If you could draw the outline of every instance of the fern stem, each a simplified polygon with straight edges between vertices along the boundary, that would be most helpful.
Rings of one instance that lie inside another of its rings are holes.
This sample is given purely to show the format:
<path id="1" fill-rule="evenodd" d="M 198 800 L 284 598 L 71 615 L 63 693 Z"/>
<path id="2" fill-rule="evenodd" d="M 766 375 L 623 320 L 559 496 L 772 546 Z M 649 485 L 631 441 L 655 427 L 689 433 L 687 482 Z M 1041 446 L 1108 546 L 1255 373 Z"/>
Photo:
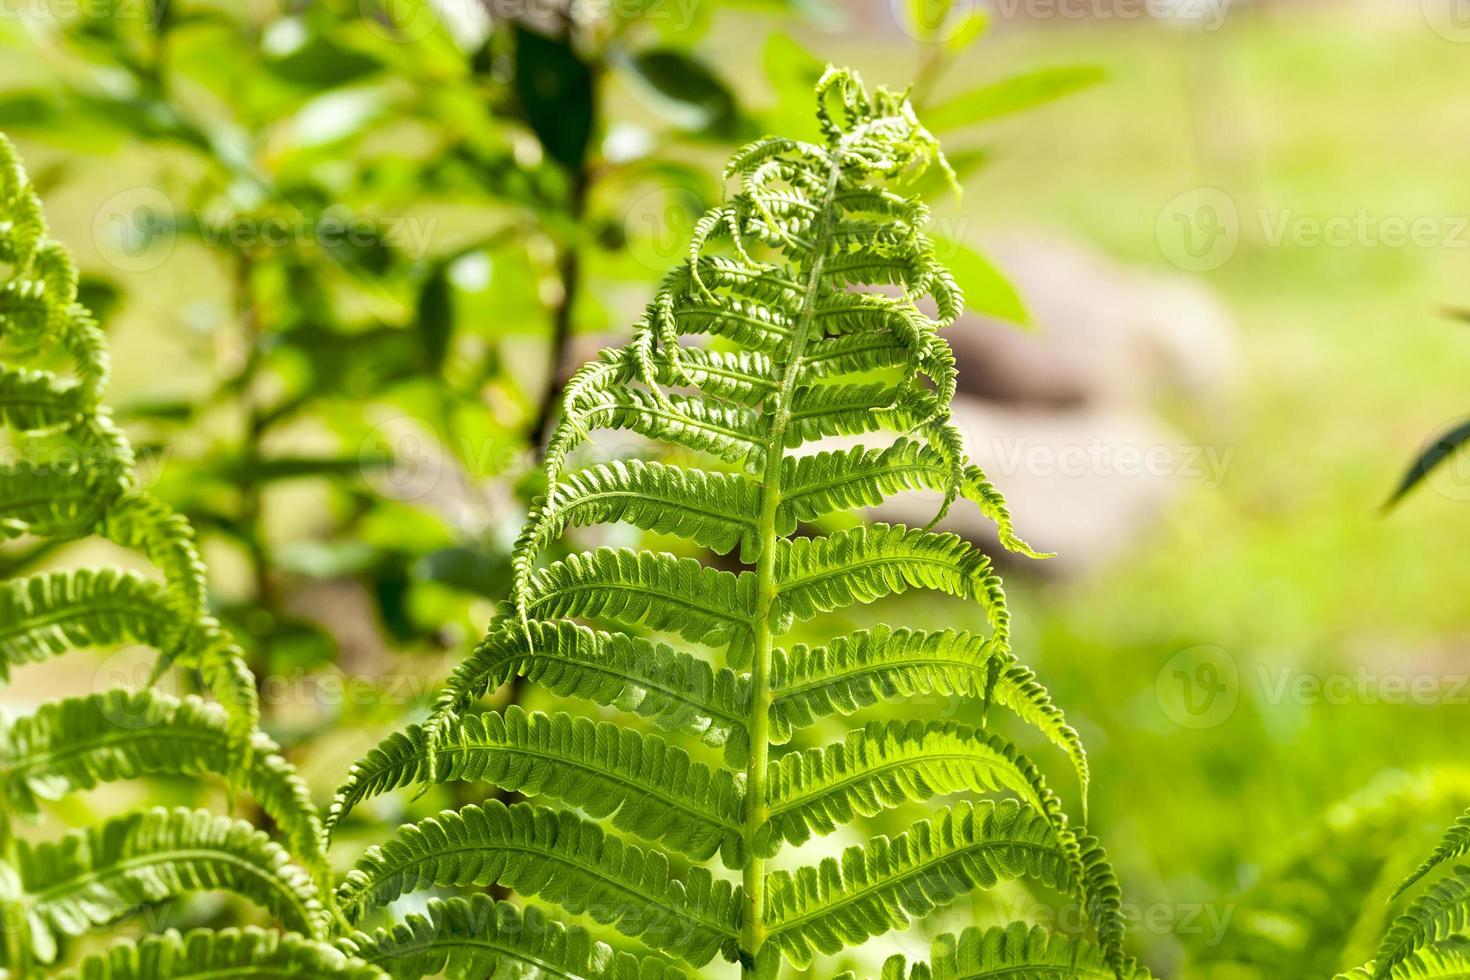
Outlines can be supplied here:
<path id="1" fill-rule="evenodd" d="M 786 429 L 791 419 L 791 401 L 800 373 L 801 359 L 813 325 L 816 300 L 824 267 L 826 247 L 834 221 L 836 191 L 841 177 L 840 156 L 835 148 L 828 153 L 829 173 L 809 265 L 799 319 L 794 329 L 780 386 L 776 393 L 765 444 L 765 469 L 762 482 L 759 539 L 757 618 L 751 672 L 751 712 L 747 722 L 751 747 L 747 771 L 747 809 L 744 840 L 750 846 L 768 816 L 766 781 L 770 740 L 770 711 L 773 698 L 769 675 L 775 636 L 770 626 L 777 593 L 775 568 L 776 520 L 781 500 L 781 479 Z M 743 872 L 742 884 L 746 906 L 741 939 L 742 977 L 755 977 L 755 961 L 767 932 L 764 920 L 765 888 L 765 860 L 752 854 Z"/>

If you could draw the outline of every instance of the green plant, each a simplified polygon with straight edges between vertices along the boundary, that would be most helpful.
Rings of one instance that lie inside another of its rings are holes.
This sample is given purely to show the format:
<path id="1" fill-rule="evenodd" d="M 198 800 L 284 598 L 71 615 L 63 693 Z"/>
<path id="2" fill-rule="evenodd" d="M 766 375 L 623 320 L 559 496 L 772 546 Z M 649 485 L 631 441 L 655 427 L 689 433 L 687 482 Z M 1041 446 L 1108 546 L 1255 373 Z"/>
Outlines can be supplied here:
<path id="1" fill-rule="evenodd" d="M 515 548 L 515 593 L 477 650 L 457 668 L 429 721 L 392 736 L 354 767 L 328 818 L 329 829 L 370 796 L 410 784 L 473 780 L 559 801 L 573 809 L 493 802 L 409 824 L 358 862 L 338 894 L 344 915 L 355 921 L 416 888 L 495 883 L 612 926 L 663 954 L 701 967 L 718 955 L 740 963 L 745 976 L 775 977 L 783 958 L 800 968 L 945 907 L 970 890 L 1021 876 L 1062 891 L 1085 906 L 1100 945 L 976 933 L 940 942 L 935 968 L 1003 948 L 1006 968 L 1077 957 L 1077 975 L 1125 974 L 1117 884 L 1097 842 L 1072 827 L 1036 767 L 983 721 L 871 723 L 826 748 L 781 750 L 815 720 L 938 689 L 1008 706 L 1066 750 L 1085 786 L 1086 764 L 1076 735 L 1010 648 L 1006 600 L 989 558 L 956 536 L 895 526 L 851 526 L 805 537 L 796 532 L 908 488 L 940 490 L 946 509 L 962 496 L 995 520 L 1008 547 L 1033 555 L 1014 533 L 1001 496 L 966 458 L 947 411 L 954 388 L 953 356 L 936 330 L 959 315 L 962 297 L 923 231 L 927 208 L 900 188 L 945 159 L 904 98 L 830 68 L 817 85 L 822 144 L 767 137 L 738 151 L 725 171 L 741 188 L 699 222 L 686 262 L 669 274 L 628 346 L 606 351 L 569 382 L 546 464 L 549 487 Z M 838 637 L 819 647 L 777 645 L 799 622 L 910 589 L 931 589 L 983 605 L 991 635 L 878 627 Z M 954 803 L 894 838 L 876 837 L 814 867 L 771 868 L 780 850 L 908 802 L 1002 789 L 1020 800 Z M 537 568 L 540 551 L 572 528 L 621 522 L 735 558 L 738 573 L 655 550 L 598 548 Z M 562 695 L 646 719 L 664 733 L 565 713 L 469 712 L 481 696 L 520 675 Z M 708 468 L 661 462 L 576 463 L 592 429 L 625 429 L 714 463 Z M 453 898 L 418 939 L 455 936 L 468 906 Z M 890 446 L 816 451 L 818 439 L 896 433 Z M 672 742 L 674 736 L 723 751 L 714 765 Z M 669 634 L 708 653 L 681 652 L 638 631 Z M 702 866 L 717 854 L 739 884 Z M 916 307 L 924 296 L 936 302 L 938 321 Z M 684 346 L 695 335 L 714 338 L 709 347 Z M 607 834 L 598 818 L 641 843 Z M 884 976 L 911 975 L 895 960 Z M 385 933 L 357 949 L 381 950 Z"/>
<path id="2" fill-rule="evenodd" d="M 0 139 L 0 343 L 22 367 L 0 367 L 0 419 L 13 434 L 8 461 L 0 470 L 0 534 L 64 542 L 93 535 L 146 556 L 160 576 L 94 566 L 39 572 L 7 580 L 0 589 L 0 678 L 8 679 L 12 668 L 77 649 L 139 643 L 160 651 L 155 676 L 172 667 L 195 673 L 220 704 L 144 690 L 105 689 L 86 697 L 43 703 L 34 714 L 0 726 L 0 844 L 0 898 L 4 904 L 5 964 L 13 975 L 26 976 L 33 961 L 54 961 L 62 942 L 146 904 L 183 891 L 224 888 L 263 906 L 291 928 L 310 937 L 324 932 L 332 911 L 320 888 L 328 879 L 321 823 L 304 784 L 258 728 L 255 684 L 239 649 L 206 609 L 205 578 L 188 523 L 134 485 L 132 448 L 101 405 L 109 365 L 103 335 L 77 296 L 77 273 L 67 250 L 47 238 L 41 207 L 7 139 Z M 135 775 L 219 773 L 254 799 L 279 829 L 285 848 L 243 821 L 199 811 L 154 809 L 129 813 L 44 843 L 25 843 L 16 833 L 15 818 L 37 814 L 42 801 Z M 289 863 L 288 850 L 315 879 Z M 70 362 L 69 376 L 52 370 Z"/>
<path id="3" fill-rule="evenodd" d="M 161 651 L 156 671 L 193 668 L 221 704 L 122 688 L 46 705 L 3 729 L 6 964 L 17 976 L 61 957 L 61 943 L 141 907 L 197 890 L 224 890 L 261 906 L 287 933 L 229 929 L 153 936 L 82 959 L 77 977 L 485 975 L 549 970 L 576 977 L 680 976 L 723 955 L 747 976 L 776 977 L 784 959 L 800 969 L 950 905 L 973 889 L 1024 878 L 1084 907 L 1094 939 L 1011 927 L 941 937 L 928 964 L 888 960 L 884 978 L 977 975 L 1147 976 L 1123 954 L 1119 887 L 1098 843 L 1071 823 L 1035 765 L 986 724 L 984 707 L 997 702 L 1036 727 L 1072 759 L 1086 796 L 1087 768 L 1080 742 L 1033 674 L 1011 654 L 1005 594 L 987 556 L 958 538 L 926 529 L 832 524 L 838 515 L 907 489 L 939 490 L 945 510 L 963 497 L 994 519 L 1008 548 L 1034 555 L 1015 534 L 1000 494 L 966 458 L 948 414 L 954 360 L 936 330 L 959 314 L 962 297 L 922 231 L 927 209 L 903 185 L 946 160 L 905 99 L 830 68 L 817 87 L 822 144 L 767 137 L 737 152 L 727 171 L 742 187 L 699 222 L 688 261 L 668 276 L 629 346 L 604 353 L 569 382 L 545 466 L 549 487 L 514 550 L 515 590 L 478 648 L 458 666 L 428 721 L 390 737 L 354 767 L 324 822 L 298 776 L 258 729 L 254 683 L 239 651 L 206 611 L 203 573 L 186 523 L 130 485 L 128 444 L 99 405 L 106 366 L 101 333 L 75 298 L 75 274 L 63 248 L 45 240 L 38 201 L 5 143 L 0 240 L 10 277 L 0 299 L 0 341 L 32 367 L 0 373 L 3 413 L 26 460 L 0 472 L 6 530 L 66 540 L 93 534 L 144 551 L 165 579 L 95 568 L 39 573 L 5 583 L 0 655 L 7 667 L 79 648 L 138 641 Z M 260 804 L 285 846 L 245 822 L 191 810 L 136 810 L 41 845 L 22 842 L 10 821 L 46 799 L 120 778 L 218 772 Z M 405 825 L 334 883 L 326 859 L 326 836 L 370 796 L 413 783 L 481 782 L 564 805 L 492 800 Z M 931 589 L 982 605 L 991 634 L 873 627 L 811 645 L 777 646 L 800 622 L 911 589 Z M 998 791 L 1016 798 L 955 801 L 893 838 L 877 836 L 811 868 L 773 867 L 781 851 L 908 802 Z M 977 707 L 973 722 L 870 722 L 829 747 L 800 748 L 815 722 L 929 691 L 964 695 Z M 547 544 L 575 527 L 619 522 L 735 557 L 739 573 L 657 551 L 600 548 L 537 567 Z M 396 924 L 372 921 L 377 912 L 411 891 L 491 885 L 552 904 L 643 943 L 636 954 L 599 942 L 587 928 L 483 894 L 437 898 Z M 475 712 L 480 696 L 516 677 L 625 715 L 620 723 L 565 713 Z M 591 429 L 624 428 L 707 459 L 707 470 L 675 461 L 580 463 Z M 817 439 L 883 433 L 890 445 L 821 450 Z M 707 654 L 678 651 L 643 630 L 677 637 Z M 51 372 L 58 352 L 73 356 L 75 378 Z M 709 348 L 684 347 L 682 336 L 711 335 Z M 919 312 L 922 297 L 936 301 L 938 321 Z"/>

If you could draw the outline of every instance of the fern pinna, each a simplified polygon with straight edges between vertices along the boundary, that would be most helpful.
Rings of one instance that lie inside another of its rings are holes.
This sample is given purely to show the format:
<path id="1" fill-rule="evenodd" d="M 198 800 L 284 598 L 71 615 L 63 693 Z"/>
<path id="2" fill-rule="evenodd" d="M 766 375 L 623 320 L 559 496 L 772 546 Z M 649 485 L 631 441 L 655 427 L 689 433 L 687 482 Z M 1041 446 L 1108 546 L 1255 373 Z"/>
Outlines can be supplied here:
<path id="1" fill-rule="evenodd" d="M 332 825 L 371 795 L 419 783 L 478 781 L 554 803 L 488 801 L 402 827 L 391 841 L 367 851 L 337 893 L 343 915 L 356 922 L 414 889 L 496 885 L 610 926 L 648 947 L 639 973 L 675 976 L 723 957 L 747 976 L 773 977 L 887 933 L 1001 880 L 1024 878 L 1065 893 L 1086 909 L 1094 937 L 1049 935 L 1019 926 L 940 939 L 931 964 L 889 960 L 884 978 L 1144 975 L 1122 952 L 1118 886 L 1097 842 L 1072 826 L 1035 765 L 985 724 L 979 705 L 997 702 L 1036 726 L 1071 758 L 1085 786 L 1086 765 L 1077 736 L 1010 648 L 1006 599 L 988 556 L 957 537 L 928 529 L 871 524 L 798 537 L 797 531 L 909 489 L 942 491 L 945 509 L 962 499 L 992 517 L 1007 547 L 1032 554 L 1014 533 L 1001 496 L 967 458 L 949 415 L 955 360 L 937 331 L 961 312 L 961 293 L 924 233 L 926 206 L 901 188 L 928 168 L 949 166 L 905 98 L 830 68 L 816 90 L 823 143 L 765 137 L 736 152 L 725 173 L 740 188 L 700 220 L 686 260 L 667 276 L 627 347 L 605 351 L 570 380 L 544 469 L 548 484 L 515 549 L 516 590 L 477 649 L 458 666 L 426 724 L 393 735 L 355 766 L 328 819 Z M 798 622 L 916 588 L 979 602 L 988 617 L 989 634 L 876 627 L 810 646 L 782 642 Z M 457 962 L 475 903 L 451 897 L 411 926 L 354 940 L 358 954 L 381 959 L 390 948 L 430 969 Z M 796 735 L 815 722 L 923 692 L 966 695 L 977 705 L 970 722 L 871 722 L 825 748 L 795 749 Z M 902 804 L 962 793 L 982 796 L 942 807 L 893 838 L 878 836 L 814 866 L 774 867 L 778 852 Z M 617 523 L 676 537 L 739 562 L 739 572 L 652 550 L 601 548 L 543 564 L 541 554 L 571 528 Z M 476 714 L 476 702 L 518 674 L 568 698 L 646 719 L 650 726 L 510 708 Z M 597 429 L 626 429 L 701 460 L 579 463 L 579 450 Z M 881 447 L 821 448 L 820 439 L 885 434 Z M 915 305 L 931 297 L 937 320 Z"/>

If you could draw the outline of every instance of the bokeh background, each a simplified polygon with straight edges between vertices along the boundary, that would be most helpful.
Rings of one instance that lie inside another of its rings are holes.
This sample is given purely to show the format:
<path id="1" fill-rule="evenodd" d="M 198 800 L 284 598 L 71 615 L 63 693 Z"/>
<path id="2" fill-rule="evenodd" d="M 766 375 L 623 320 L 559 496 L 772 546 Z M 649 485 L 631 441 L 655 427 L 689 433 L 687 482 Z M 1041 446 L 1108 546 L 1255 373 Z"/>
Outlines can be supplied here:
<path id="1" fill-rule="evenodd" d="M 1461 733 L 1470 715 L 1470 466 L 1451 461 L 1391 511 L 1383 507 L 1411 458 L 1469 410 L 1470 335 L 1452 311 L 1470 303 L 1470 101 L 1470 9 L 1437 0 L 958 0 L 954 3 L 670 0 L 491 0 L 209 3 L 186 0 L 0 0 L 0 129 L 16 138 L 113 340 L 117 415 L 141 446 L 147 480 L 200 526 L 219 612 L 251 649 L 271 730 L 324 796 L 377 738 L 424 712 L 434 687 L 483 628 L 508 585 L 507 551 L 536 487 L 535 461 L 559 379 L 599 346 L 624 336 L 718 187 L 718 164 L 736 143 L 766 131 L 810 131 L 809 85 L 828 60 L 912 93 L 963 173 L 964 197 L 936 198 L 935 227 L 975 309 L 951 335 L 962 365 L 960 414 L 975 453 L 1011 500 L 1023 535 L 1059 558 L 1006 567 L 1020 657 L 1036 669 L 1082 734 L 1093 764 L 1091 823 L 1118 864 L 1130 913 L 1130 949 L 1164 977 L 1320 977 L 1368 959 L 1388 917 L 1391 886 L 1470 800 Z M 13 708 L 146 672 L 144 658 L 127 651 L 23 669 L 3 696 Z M 914 625 L 968 624 L 978 610 L 903 601 L 881 611 Z M 959 914 L 975 921 L 1049 914 L 1020 894 L 1002 893 Z M 380 799 L 361 818 L 395 820 L 447 800 Z M 0 554 L 7 573 L 72 557 L 17 546 Z M 1073 813 L 1081 807 L 1063 759 L 1035 747 Z M 117 796 L 90 793 L 67 807 L 108 809 Z M 182 784 L 149 790 L 172 801 L 204 792 Z M 975 706 L 937 700 L 932 713 L 959 716 Z M 174 914 L 209 920 L 207 901 Z"/>

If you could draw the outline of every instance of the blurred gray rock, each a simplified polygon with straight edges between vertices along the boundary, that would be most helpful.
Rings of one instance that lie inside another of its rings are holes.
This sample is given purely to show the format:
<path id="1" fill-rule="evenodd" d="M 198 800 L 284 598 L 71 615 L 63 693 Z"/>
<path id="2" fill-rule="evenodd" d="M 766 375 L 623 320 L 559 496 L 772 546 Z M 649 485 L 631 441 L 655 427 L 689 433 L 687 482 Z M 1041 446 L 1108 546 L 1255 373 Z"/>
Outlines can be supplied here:
<path id="1" fill-rule="evenodd" d="M 1200 444 L 1173 430 L 1158 414 L 1164 400 L 1182 402 L 1200 416 L 1210 417 L 1227 404 L 1236 358 L 1233 321 L 1221 301 L 1199 279 L 1140 272 L 1073 241 L 1032 231 L 993 236 L 983 250 L 1014 284 L 1033 316 L 1032 331 L 967 315 L 946 331 L 959 365 L 959 394 L 953 412 L 976 460 L 1008 498 L 1020 534 L 1039 550 L 1058 552 L 1058 558 L 1033 568 L 1054 573 L 1080 572 L 1112 560 L 1137 543 L 1177 494 L 1191 486 L 1214 490 L 1227 477 L 1234 452 L 1230 446 Z M 932 495 L 906 495 L 875 509 L 876 519 L 923 524 L 932 517 L 936 500 Z M 995 545 L 994 530 L 969 507 L 956 507 L 943 526 L 974 540 Z"/>

